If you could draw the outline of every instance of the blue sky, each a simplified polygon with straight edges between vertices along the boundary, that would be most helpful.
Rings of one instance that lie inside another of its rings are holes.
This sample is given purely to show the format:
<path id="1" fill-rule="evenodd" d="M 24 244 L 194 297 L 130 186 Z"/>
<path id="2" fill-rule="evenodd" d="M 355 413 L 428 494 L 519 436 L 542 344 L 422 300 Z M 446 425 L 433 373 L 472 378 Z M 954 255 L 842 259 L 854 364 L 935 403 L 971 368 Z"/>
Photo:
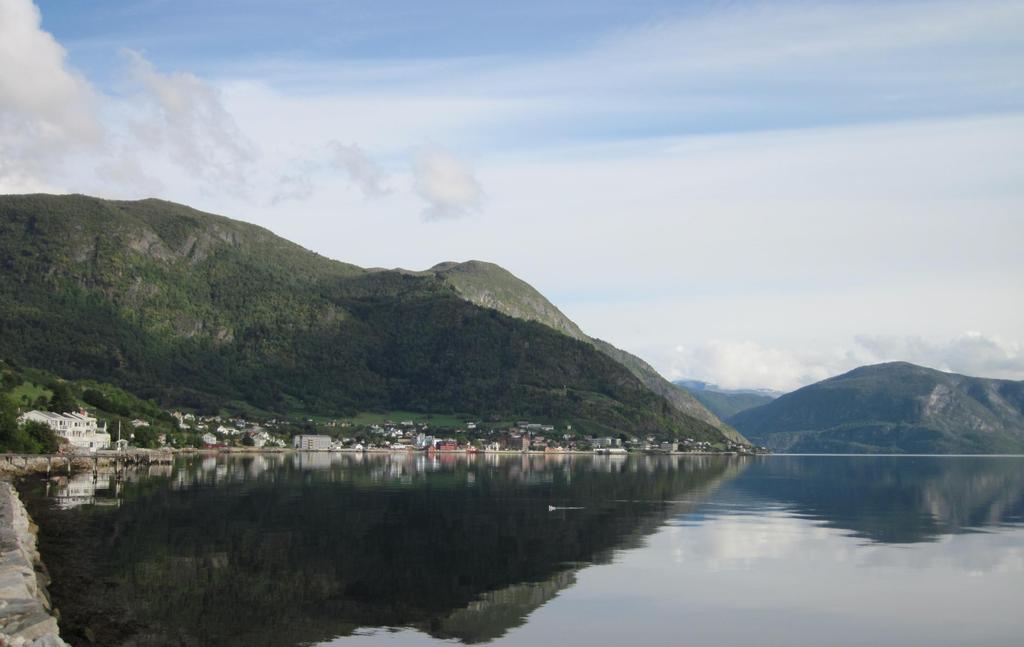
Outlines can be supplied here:
<path id="1" fill-rule="evenodd" d="M 503 98 L 565 103 L 564 109 L 519 117 L 514 133 L 477 132 L 479 145 L 533 147 L 551 142 L 603 141 L 701 133 L 734 132 L 999 113 L 1022 109 L 1024 86 L 1017 71 L 1023 50 L 1019 9 L 992 10 L 974 26 L 962 8 L 950 3 L 847 2 L 831 5 L 812 2 L 386 2 L 137 2 L 39 2 L 44 26 L 67 48 L 71 59 L 92 81 L 111 93 L 121 90 L 124 48 L 139 51 L 161 71 L 185 70 L 208 79 L 254 78 L 282 89 L 311 94 L 371 88 L 403 92 L 418 86 Z M 569 75 L 546 79 L 544 72 L 553 59 L 581 59 Z"/>
<path id="2" fill-rule="evenodd" d="M 124 199 L 154 195 L 261 224 L 325 255 L 368 266 L 428 267 L 438 261 L 477 258 L 498 262 L 538 287 L 590 332 L 642 355 L 669 377 L 691 377 L 738 387 L 792 388 L 866 362 L 903 358 L 949 370 L 1024 379 L 1024 263 L 1018 250 L 1024 236 L 1024 3 L 1018 2 L 432 2 L 92 2 L 0 0 L 0 101 L 0 191 L 77 191 Z"/>
<path id="3" fill-rule="evenodd" d="M 586 44 L 593 34 L 702 9 L 700 2 L 687 5 L 675 2 L 548 2 L 522 1 L 514 3 L 473 1 L 428 3 L 412 0 L 397 2 L 310 1 L 289 3 L 273 1 L 224 1 L 213 3 L 194 0 L 126 3 L 118 0 L 79 2 L 52 0 L 37 3 L 44 16 L 43 26 L 72 50 L 104 50 L 109 43 L 148 49 L 152 56 L 187 62 L 197 69 L 208 59 L 278 56 L 371 58 L 376 59 L 440 58 L 485 55 L 527 56 L 541 51 L 562 50 Z"/>

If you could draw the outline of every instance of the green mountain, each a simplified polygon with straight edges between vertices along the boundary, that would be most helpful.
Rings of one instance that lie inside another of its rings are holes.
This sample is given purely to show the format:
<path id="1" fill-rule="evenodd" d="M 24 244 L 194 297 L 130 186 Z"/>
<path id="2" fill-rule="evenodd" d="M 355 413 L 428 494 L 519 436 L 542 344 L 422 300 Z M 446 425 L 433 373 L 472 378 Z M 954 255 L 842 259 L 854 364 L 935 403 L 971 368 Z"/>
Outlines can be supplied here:
<path id="1" fill-rule="evenodd" d="M 159 200 L 109 201 L 82 196 L 23 195 L 0 197 L 0 357 L 71 379 L 88 378 L 114 384 L 141 398 L 205 411 L 256 408 L 265 412 L 341 415 L 372 409 L 471 413 L 485 419 L 526 418 L 573 426 L 584 433 L 645 433 L 722 441 L 722 432 L 704 420 L 683 413 L 593 346 L 531 321 L 523 321 L 468 302 L 442 277 L 394 271 L 370 271 L 319 256 L 256 226 Z"/>
<path id="2" fill-rule="evenodd" d="M 701 403 L 721 419 L 727 419 L 745 410 L 764 405 L 774 400 L 777 395 L 764 391 L 720 389 L 704 382 L 692 380 L 677 380 L 672 383 L 690 392 Z"/>
<path id="3" fill-rule="evenodd" d="M 589 337 L 570 319 L 534 288 L 498 265 L 475 260 L 462 263 L 442 263 L 424 272 L 411 274 L 435 276 L 453 287 L 457 294 L 477 305 L 496 310 L 514 318 L 537 322 L 590 345 L 626 368 L 648 388 L 666 399 L 681 414 L 699 419 L 715 427 L 731 441 L 746 443 L 745 439 L 687 391 L 678 387 L 667 380 L 645 361 L 602 340 Z"/>
<path id="4" fill-rule="evenodd" d="M 777 450 L 801 453 L 1024 453 L 1024 382 L 978 378 L 948 373 L 901 362 L 862 367 L 784 395 L 766 405 L 739 413 L 729 421 L 754 442 Z"/>

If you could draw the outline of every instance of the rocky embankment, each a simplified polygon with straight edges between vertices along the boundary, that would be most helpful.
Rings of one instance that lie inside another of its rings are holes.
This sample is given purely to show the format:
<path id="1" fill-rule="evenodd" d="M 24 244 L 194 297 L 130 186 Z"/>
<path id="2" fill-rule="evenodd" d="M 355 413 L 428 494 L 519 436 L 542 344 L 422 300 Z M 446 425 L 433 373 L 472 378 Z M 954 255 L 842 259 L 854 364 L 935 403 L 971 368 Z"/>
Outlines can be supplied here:
<path id="1" fill-rule="evenodd" d="M 60 637 L 56 618 L 53 614 L 46 589 L 49 580 L 40 558 L 36 542 L 36 528 L 13 486 L 6 482 L 0 482 L 0 647 L 58 647 L 67 645 Z"/>
<path id="2" fill-rule="evenodd" d="M 8 479 L 38 474 L 71 473 L 94 469 L 94 459 L 86 457 L 78 457 L 59 455 L 26 455 L 4 454 L 0 456 L 0 478 Z"/>
<path id="3" fill-rule="evenodd" d="M 46 455 L 0 454 L 0 479 L 8 479 L 33 475 L 44 475 L 67 474 L 111 468 L 117 469 L 132 466 L 164 465 L 173 463 L 175 452 L 143 449 L 116 453 L 107 452 L 94 454 L 58 454 Z"/>

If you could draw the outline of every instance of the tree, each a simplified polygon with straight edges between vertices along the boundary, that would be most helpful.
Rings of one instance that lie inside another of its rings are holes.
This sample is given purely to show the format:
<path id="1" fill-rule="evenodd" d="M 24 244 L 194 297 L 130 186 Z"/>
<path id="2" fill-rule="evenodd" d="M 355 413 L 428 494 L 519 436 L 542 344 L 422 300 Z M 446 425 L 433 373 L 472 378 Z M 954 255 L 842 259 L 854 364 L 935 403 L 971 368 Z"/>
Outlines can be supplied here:
<path id="1" fill-rule="evenodd" d="M 19 431 L 17 423 L 17 413 L 14 404 L 6 397 L 0 396 L 0 449 L 7 451 L 18 451 L 13 446 L 16 441 L 16 437 Z"/>
<path id="2" fill-rule="evenodd" d="M 8 371 L 4 371 L 2 380 L 0 382 L 5 390 L 9 390 L 13 389 L 21 383 L 21 379 L 12 372 Z"/>
<path id="3" fill-rule="evenodd" d="M 132 440 L 132 444 L 137 447 L 151 449 L 160 447 L 159 439 L 159 435 L 156 430 L 149 427 L 140 427 L 131 432 L 133 436 Z M 127 429 L 132 429 L 128 425 Z"/>
<path id="4" fill-rule="evenodd" d="M 22 431 L 33 443 L 33 453 L 44 453 L 48 454 L 57 453 L 59 446 L 58 438 L 49 426 L 39 422 L 33 421 L 28 421 L 22 427 Z"/>
<path id="5" fill-rule="evenodd" d="M 55 453 L 58 448 L 58 441 L 56 436 L 48 426 L 37 422 L 28 422 L 20 426 L 17 421 L 17 411 L 14 404 L 9 398 L 0 396 L 0 451 L 20 453 Z"/>
<path id="6" fill-rule="evenodd" d="M 74 397 L 68 384 L 60 381 L 55 381 L 48 386 L 52 393 L 48 407 L 49 411 L 57 413 L 66 413 L 75 411 L 79 408 L 77 400 Z"/>

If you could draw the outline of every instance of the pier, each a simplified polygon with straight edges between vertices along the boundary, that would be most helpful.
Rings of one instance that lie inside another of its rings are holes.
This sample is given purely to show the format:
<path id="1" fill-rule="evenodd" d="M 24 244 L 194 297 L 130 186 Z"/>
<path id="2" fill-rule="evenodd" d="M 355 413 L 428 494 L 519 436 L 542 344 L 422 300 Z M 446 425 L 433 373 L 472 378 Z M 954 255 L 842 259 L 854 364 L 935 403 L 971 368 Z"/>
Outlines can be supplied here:
<path id="1" fill-rule="evenodd" d="M 20 476 L 32 474 L 66 474 L 89 471 L 96 473 L 102 470 L 121 470 L 127 467 L 172 464 L 174 457 L 174 452 L 155 450 L 139 450 L 123 452 L 106 452 L 67 454 L 51 454 L 47 455 L 2 453 L 0 457 L 0 476 Z"/>

